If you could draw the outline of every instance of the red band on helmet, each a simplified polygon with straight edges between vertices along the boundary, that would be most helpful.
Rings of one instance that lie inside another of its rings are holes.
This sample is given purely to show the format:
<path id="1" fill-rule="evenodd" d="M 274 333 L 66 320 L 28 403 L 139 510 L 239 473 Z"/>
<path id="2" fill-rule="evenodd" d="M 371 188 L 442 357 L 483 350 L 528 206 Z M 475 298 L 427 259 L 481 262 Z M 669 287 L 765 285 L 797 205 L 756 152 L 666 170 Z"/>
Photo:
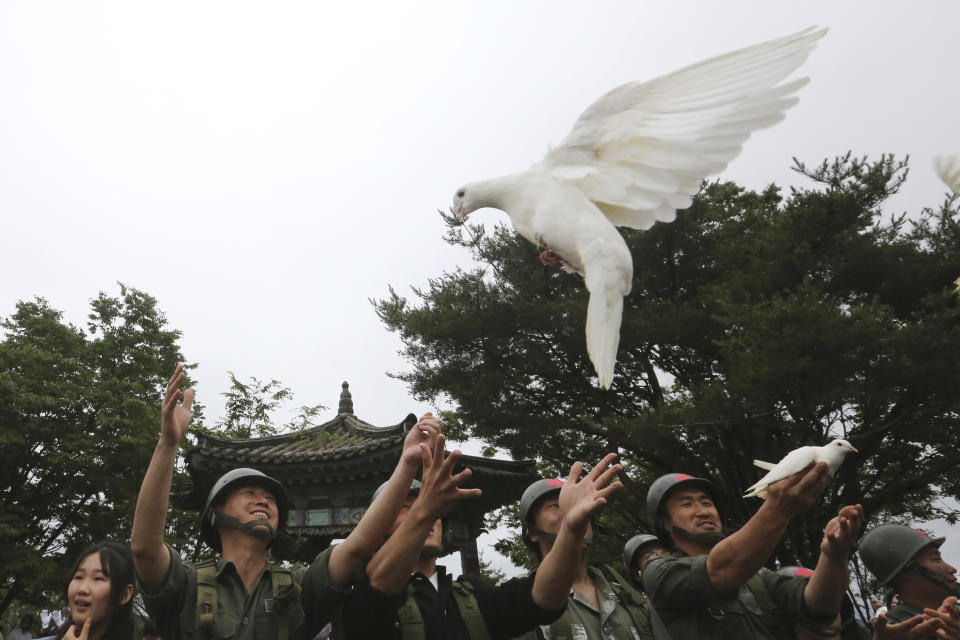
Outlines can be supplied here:
<path id="1" fill-rule="evenodd" d="M 694 477 L 689 475 L 680 473 L 681 474 L 676 474 L 672 477 L 677 482 L 690 479 L 694 479 Z"/>
<path id="2" fill-rule="evenodd" d="M 801 576 L 813 576 L 813 571 L 807 568 L 803 567 L 797 567 L 793 572 L 794 575 Z"/>
<path id="3" fill-rule="evenodd" d="M 553 487 L 563 487 L 564 483 L 563 481 L 556 479 L 548 479 L 546 483 L 548 486 Z"/>

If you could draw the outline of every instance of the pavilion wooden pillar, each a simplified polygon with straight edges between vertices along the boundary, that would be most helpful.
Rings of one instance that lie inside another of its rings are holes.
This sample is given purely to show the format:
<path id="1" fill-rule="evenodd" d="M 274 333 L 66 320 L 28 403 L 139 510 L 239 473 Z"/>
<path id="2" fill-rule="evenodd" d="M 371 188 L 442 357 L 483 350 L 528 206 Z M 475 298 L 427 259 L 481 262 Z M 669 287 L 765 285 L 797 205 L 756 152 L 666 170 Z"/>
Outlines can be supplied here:
<path id="1" fill-rule="evenodd" d="M 480 574 L 480 563 L 476 537 L 471 537 L 462 543 L 460 549 L 460 553 L 462 569 L 465 574 Z"/>

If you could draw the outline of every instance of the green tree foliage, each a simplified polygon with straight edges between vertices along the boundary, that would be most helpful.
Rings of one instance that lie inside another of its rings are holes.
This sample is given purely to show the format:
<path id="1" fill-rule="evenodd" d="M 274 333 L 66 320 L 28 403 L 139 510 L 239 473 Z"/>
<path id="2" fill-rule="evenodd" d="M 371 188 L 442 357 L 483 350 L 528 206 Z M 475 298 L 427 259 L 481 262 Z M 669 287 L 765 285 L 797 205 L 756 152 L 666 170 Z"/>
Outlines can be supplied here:
<path id="1" fill-rule="evenodd" d="M 217 424 L 218 435 L 230 438 L 239 438 L 264 437 L 277 434 L 277 429 L 273 423 L 272 413 L 286 400 L 292 397 L 292 391 L 275 379 L 263 383 L 255 377 L 251 377 L 251 382 L 247 384 L 240 382 L 233 372 L 228 372 L 231 382 L 231 388 L 222 394 L 226 399 L 224 417 Z"/>
<path id="2" fill-rule="evenodd" d="M 847 436 L 862 453 L 848 459 L 822 501 L 808 516 L 795 522 L 776 554 L 780 562 L 814 565 L 824 522 L 843 504 L 862 503 L 872 523 L 890 519 L 956 518 L 935 500 L 939 495 L 960 496 L 960 474 L 956 470 L 960 400 L 960 307 L 952 282 L 960 273 L 960 226 L 956 196 L 911 217 L 887 215 L 882 208 L 906 178 L 906 163 L 887 156 L 873 162 L 848 155 L 812 168 L 797 162 L 796 170 L 811 180 L 808 187 L 784 193 L 773 185 L 758 193 L 728 182 L 706 184 L 691 206 L 669 224 L 659 224 L 644 232 L 621 229 L 635 260 L 633 291 L 626 299 L 615 380 L 611 391 L 597 389 L 584 338 L 587 293 L 581 278 L 539 265 L 536 248 L 501 225 L 488 234 L 481 226 L 460 224 L 448 215 L 447 242 L 468 250 L 476 265 L 441 274 L 409 300 L 395 292 L 373 304 L 386 326 L 400 335 L 411 370 L 399 374 L 419 400 L 452 403 L 450 427 L 455 437 L 474 437 L 510 451 L 515 458 L 536 457 L 544 473 L 564 477 L 572 460 L 598 460 L 606 450 L 619 451 L 626 466 L 625 488 L 602 515 L 600 524 L 617 538 L 604 555 L 609 559 L 628 536 L 651 527 L 645 520 L 644 497 L 650 480 L 672 470 L 711 478 L 720 486 L 727 525 L 745 523 L 759 504 L 739 497 L 763 473 L 751 465 L 753 458 L 774 461 L 797 446 L 825 443 L 830 437 Z"/>
<path id="3" fill-rule="evenodd" d="M 0 322 L 6 335 L 0 343 L 0 567 L 0 616 L 14 600 L 45 604 L 60 596 L 66 569 L 83 546 L 104 538 L 128 540 L 139 484 L 159 434 L 159 400 L 170 372 L 183 360 L 178 343 L 180 333 L 169 328 L 153 297 L 120 284 L 120 296 L 112 297 L 102 293 L 93 300 L 85 329 L 64 322 L 62 314 L 42 299 L 18 303 L 13 314 Z"/>
<path id="4" fill-rule="evenodd" d="M 87 326 L 80 328 L 64 322 L 62 314 L 43 299 L 19 303 L 14 313 L 0 322 L 5 334 L 0 344 L 0 568 L 0 616 L 15 602 L 47 606 L 60 600 L 64 572 L 82 548 L 103 538 L 128 541 L 139 486 L 159 436 L 160 401 L 169 376 L 183 359 L 179 345 L 180 332 L 169 328 L 153 297 L 121 284 L 119 297 L 102 293 L 92 301 Z M 230 373 L 231 387 L 225 394 L 225 416 L 212 431 L 203 426 L 203 405 L 194 403 L 191 431 L 181 444 L 183 452 L 195 444 L 194 432 L 206 432 L 229 438 L 261 437 L 283 431 L 308 429 L 317 424 L 324 405 L 300 406 L 290 421 L 277 428 L 273 414 L 294 395 L 278 381 L 243 383 Z M 208 551 L 198 538 L 197 513 L 180 509 L 173 500 L 168 511 L 167 540 L 185 556 L 196 559 Z M 188 494 L 190 479 L 180 456 L 173 478 L 172 494 Z"/>
<path id="5" fill-rule="evenodd" d="M 272 436 L 281 432 L 302 431 L 317 426 L 322 411 L 328 410 L 324 405 L 304 405 L 297 408 L 291 420 L 278 428 L 274 422 L 274 416 L 281 406 L 294 398 L 294 393 L 275 378 L 265 383 L 252 376 L 249 383 L 242 383 L 233 372 L 228 372 L 231 382 L 230 389 L 222 394 L 226 399 L 224 416 L 216 423 L 216 428 L 208 433 L 224 438 L 241 439 Z"/>
<path id="6" fill-rule="evenodd" d="M 506 578 L 506 573 L 493 566 L 491 562 L 486 560 L 481 555 L 480 560 L 480 576 L 491 585 L 498 585 L 503 583 Z"/>

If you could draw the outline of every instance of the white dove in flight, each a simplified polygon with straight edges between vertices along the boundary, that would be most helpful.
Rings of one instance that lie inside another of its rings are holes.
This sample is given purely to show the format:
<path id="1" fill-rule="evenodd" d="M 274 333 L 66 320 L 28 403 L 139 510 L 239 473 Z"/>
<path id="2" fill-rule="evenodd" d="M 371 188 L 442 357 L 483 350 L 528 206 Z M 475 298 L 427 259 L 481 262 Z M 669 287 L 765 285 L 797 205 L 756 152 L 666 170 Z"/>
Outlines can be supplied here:
<path id="1" fill-rule="evenodd" d="M 934 165 L 941 180 L 955 193 L 960 194 L 960 154 L 954 154 L 950 155 L 939 155 L 934 157 Z"/>
<path id="2" fill-rule="evenodd" d="M 517 233 L 545 250 L 541 255 L 542 263 L 560 263 L 565 270 L 580 273 L 590 294 L 586 325 L 587 349 L 602 388 L 608 389 L 613 381 L 624 297 L 631 291 L 633 273 L 632 254 L 614 225 L 644 230 L 658 221 L 671 222 L 677 210 L 689 207 L 704 178 L 722 171 L 740 152 L 751 132 L 778 123 L 798 100 L 794 94 L 808 82 L 807 78 L 781 82 L 801 65 L 826 30 L 813 28 L 712 58 L 646 82 L 627 83 L 602 96 L 579 117 L 566 139 L 548 152 L 545 158 L 522 173 L 468 184 L 455 191 L 454 208 L 461 218 L 480 208 L 491 207 L 507 212 Z"/>
<path id="3" fill-rule="evenodd" d="M 805 469 L 810 465 L 825 461 L 828 465 L 828 473 L 831 478 L 848 453 L 858 451 L 850 443 L 842 439 L 836 439 L 821 447 L 811 446 L 806 446 L 793 450 L 785 456 L 776 464 L 756 460 L 752 461 L 755 466 L 768 471 L 766 475 L 748 489 L 744 497 L 758 497 L 766 499 L 768 486 L 778 481 L 789 477 Z"/>

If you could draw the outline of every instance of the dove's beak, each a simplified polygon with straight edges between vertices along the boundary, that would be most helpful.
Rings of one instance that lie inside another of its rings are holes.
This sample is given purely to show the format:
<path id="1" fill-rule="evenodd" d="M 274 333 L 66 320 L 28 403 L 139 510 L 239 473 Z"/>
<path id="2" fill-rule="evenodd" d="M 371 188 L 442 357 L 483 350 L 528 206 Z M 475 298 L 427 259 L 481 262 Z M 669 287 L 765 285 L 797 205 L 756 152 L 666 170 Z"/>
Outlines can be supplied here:
<path id="1" fill-rule="evenodd" d="M 457 205 L 455 210 L 456 216 L 457 218 L 462 220 L 465 216 L 463 209 L 463 205 L 462 202 L 458 204 Z"/>
<path id="2" fill-rule="evenodd" d="M 851 445 L 850 444 L 849 449 L 850 451 L 855 453 L 859 453 L 859 452 L 856 448 Z"/>

